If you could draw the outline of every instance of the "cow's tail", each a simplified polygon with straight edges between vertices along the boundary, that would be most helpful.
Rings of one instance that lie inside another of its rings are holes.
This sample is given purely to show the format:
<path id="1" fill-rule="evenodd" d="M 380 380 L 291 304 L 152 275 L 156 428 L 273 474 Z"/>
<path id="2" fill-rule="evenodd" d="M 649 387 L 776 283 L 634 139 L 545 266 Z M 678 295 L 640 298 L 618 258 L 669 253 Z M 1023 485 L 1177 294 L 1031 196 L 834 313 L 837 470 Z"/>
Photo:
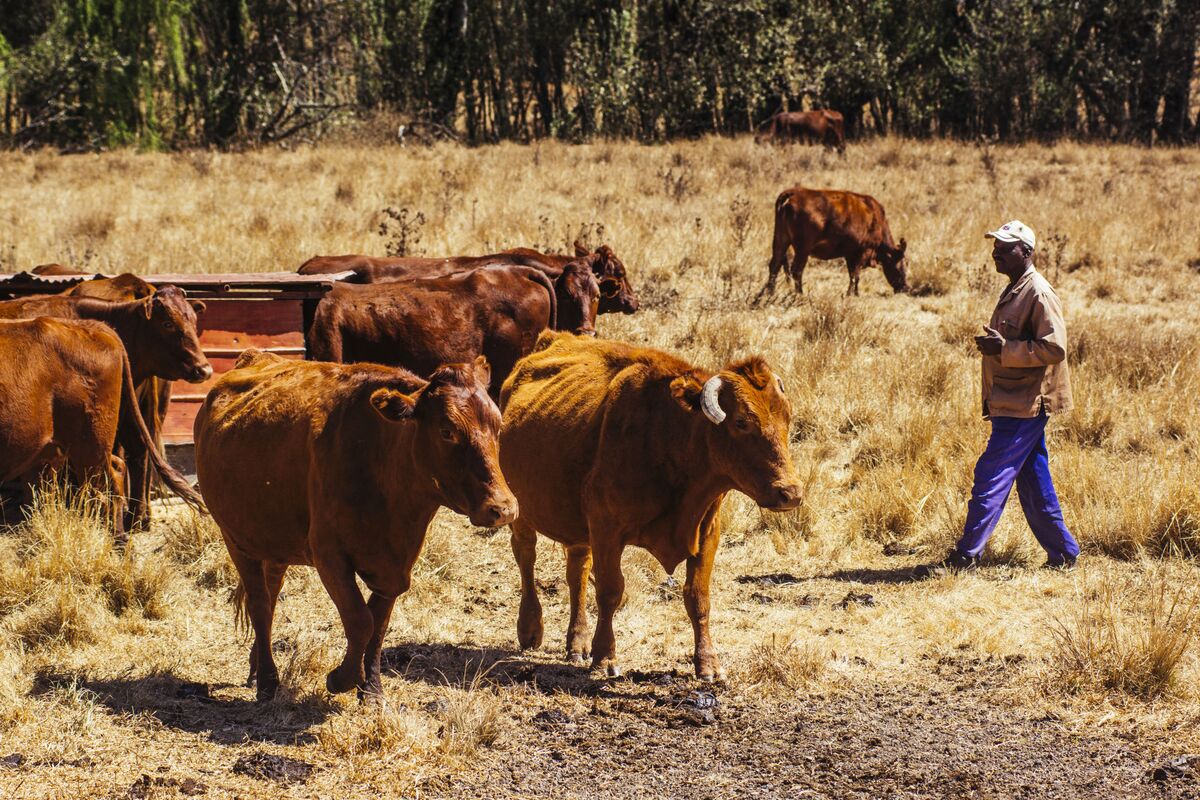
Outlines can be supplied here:
<path id="1" fill-rule="evenodd" d="M 557 299 L 555 286 L 548 276 L 544 272 L 539 269 L 533 268 L 528 268 L 527 273 L 528 277 L 535 282 L 541 284 L 548 292 L 550 308 L 548 329 L 553 330 L 557 330 Z"/>
<path id="2" fill-rule="evenodd" d="M 235 587 L 230 590 L 228 600 L 234 607 L 234 617 L 235 631 L 238 636 L 244 638 L 248 636 L 251 629 L 251 625 L 248 606 L 248 598 L 244 583 L 239 579 Z"/>
<path id="3" fill-rule="evenodd" d="M 186 503 L 200 513 L 207 513 L 202 498 L 186 481 L 181 475 L 168 464 L 155 445 L 154 438 L 148 430 L 139 408 L 128 356 L 123 347 L 121 353 L 124 386 L 121 393 L 120 412 L 127 425 L 132 425 L 145 446 L 151 462 L 163 483 Z"/>

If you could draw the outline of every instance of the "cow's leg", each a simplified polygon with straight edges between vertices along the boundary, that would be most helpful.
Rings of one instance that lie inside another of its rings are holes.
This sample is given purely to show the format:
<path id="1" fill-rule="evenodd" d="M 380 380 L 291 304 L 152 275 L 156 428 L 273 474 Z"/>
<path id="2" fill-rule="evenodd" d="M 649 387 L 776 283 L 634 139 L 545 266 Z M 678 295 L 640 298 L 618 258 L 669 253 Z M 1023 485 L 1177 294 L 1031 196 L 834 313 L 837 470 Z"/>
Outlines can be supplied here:
<path id="1" fill-rule="evenodd" d="M 122 547 L 127 542 L 129 530 L 126 523 L 128 475 L 127 466 L 123 459 L 114 453 L 109 455 L 105 480 L 109 493 L 109 511 L 112 521 L 115 541 Z"/>
<path id="2" fill-rule="evenodd" d="M 381 653 L 383 641 L 390 623 L 390 619 L 397 597 L 373 592 L 368 600 L 368 606 L 373 622 L 373 631 L 367 645 L 364 657 L 365 679 L 359 688 L 360 699 L 370 696 L 382 696 L 381 669 Z"/>
<path id="3" fill-rule="evenodd" d="M 537 593 L 535 578 L 536 546 L 536 529 L 519 519 L 511 524 L 511 546 L 519 569 L 521 585 L 521 599 L 517 625 L 518 641 L 521 649 L 535 649 L 541 646 L 543 638 L 542 608 Z"/>
<path id="4" fill-rule="evenodd" d="M 268 620 L 273 620 L 279 595 L 281 591 L 288 566 L 285 562 L 262 562 L 262 571 L 266 590 L 269 602 Z M 246 687 L 255 686 L 258 662 L 257 647 L 251 647 L 250 654 L 250 667 Z"/>
<path id="5" fill-rule="evenodd" d="M 809 255 L 797 246 L 794 250 L 793 260 L 790 269 L 790 276 L 793 281 L 796 294 L 803 294 L 802 277 Z"/>
<path id="6" fill-rule="evenodd" d="M 364 600 L 355 580 L 355 574 L 349 563 L 341 556 L 325 554 L 316 558 L 316 567 L 322 582 L 338 610 L 347 640 L 347 649 L 342 664 L 327 674 L 326 687 L 332 693 L 341 693 L 365 684 L 364 657 L 368 642 L 374 631 L 374 621 L 370 610 Z"/>
<path id="7" fill-rule="evenodd" d="M 239 574 L 245 595 L 244 603 L 255 637 L 251 659 L 251 669 L 257 680 L 257 701 L 264 702 L 271 700 L 275 695 L 279 682 L 278 673 L 271 650 L 271 634 L 273 618 L 273 606 L 265 575 L 264 563 L 232 552 L 231 558 Z"/>
<path id="8" fill-rule="evenodd" d="M 609 676 L 617 678 L 622 672 L 616 661 L 615 640 L 613 629 L 613 617 L 623 598 L 624 580 L 620 565 L 622 552 L 621 544 L 605 544 L 593 547 L 598 613 L 598 618 L 592 645 L 592 668 L 605 665 Z"/>
<path id="9" fill-rule="evenodd" d="M 846 262 L 849 279 L 849 283 L 847 291 L 847 296 L 859 296 L 859 279 L 861 272 L 864 259 L 862 254 L 846 257 Z"/>
<path id="10" fill-rule="evenodd" d="M 124 449 L 128 474 L 127 505 L 125 515 L 126 528 L 131 531 L 149 529 L 149 501 L 151 482 L 150 455 L 147 449 L 139 442 L 137 446 L 127 445 Z"/>
<path id="11" fill-rule="evenodd" d="M 709 625 L 711 573 L 719 540 L 720 530 L 718 514 L 720 503 L 713 503 L 701 524 L 701 538 L 698 555 L 687 558 L 687 575 L 683 593 L 685 606 L 693 627 L 695 644 L 694 657 L 695 674 L 699 679 L 708 681 L 724 679 L 724 673 L 710 637 Z"/>
<path id="12" fill-rule="evenodd" d="M 573 664 L 582 665 L 590 654 L 587 644 L 587 636 L 588 618 L 586 605 L 588 578 L 592 564 L 592 553 L 589 545 L 567 547 L 567 579 L 570 597 L 570 617 L 567 634 L 567 653 L 568 661 Z"/>
<path id="13" fill-rule="evenodd" d="M 779 272 L 786 266 L 788 249 L 791 244 L 790 239 L 786 234 L 786 222 L 777 221 L 772 247 L 772 255 L 768 266 L 769 272 L 767 282 L 755 298 L 755 303 L 767 295 L 775 295 L 776 283 Z"/>

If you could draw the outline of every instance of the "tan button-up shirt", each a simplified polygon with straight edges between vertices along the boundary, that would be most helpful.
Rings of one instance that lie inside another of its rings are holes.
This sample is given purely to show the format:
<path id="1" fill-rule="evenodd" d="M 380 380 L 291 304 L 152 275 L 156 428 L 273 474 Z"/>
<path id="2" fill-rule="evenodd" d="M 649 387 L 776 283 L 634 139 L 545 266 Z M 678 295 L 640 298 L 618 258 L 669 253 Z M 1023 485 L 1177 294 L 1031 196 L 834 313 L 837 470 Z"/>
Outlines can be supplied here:
<path id="1" fill-rule="evenodd" d="M 982 360 L 982 395 L 984 416 L 1031 418 L 1037 416 L 1043 409 L 1048 413 L 1067 411 L 1073 406 L 1066 355 L 1067 342 L 1065 325 L 1060 302 L 1048 282 L 1031 266 L 1002 293 L 989 325 L 1007 340 L 999 356 L 983 355 Z"/>

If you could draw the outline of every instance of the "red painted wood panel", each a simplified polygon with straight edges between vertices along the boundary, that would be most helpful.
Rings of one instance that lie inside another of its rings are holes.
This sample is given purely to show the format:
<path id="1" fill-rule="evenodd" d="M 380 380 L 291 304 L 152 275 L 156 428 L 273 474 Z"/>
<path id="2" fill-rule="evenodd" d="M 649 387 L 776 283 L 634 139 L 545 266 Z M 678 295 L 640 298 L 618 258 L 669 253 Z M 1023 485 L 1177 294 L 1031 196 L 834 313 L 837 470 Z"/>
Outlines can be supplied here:
<path id="1" fill-rule="evenodd" d="M 269 349 L 285 357 L 302 359 L 304 355 L 303 309 L 301 299 L 250 300 L 244 299 L 205 299 L 206 309 L 198 318 L 198 332 L 201 345 L 214 369 L 214 377 L 198 385 L 176 380 L 172 385 L 172 395 L 164 425 L 164 441 L 169 444 L 192 442 L 194 419 L 208 391 L 220 375 L 232 368 L 239 354 L 250 347 Z"/>

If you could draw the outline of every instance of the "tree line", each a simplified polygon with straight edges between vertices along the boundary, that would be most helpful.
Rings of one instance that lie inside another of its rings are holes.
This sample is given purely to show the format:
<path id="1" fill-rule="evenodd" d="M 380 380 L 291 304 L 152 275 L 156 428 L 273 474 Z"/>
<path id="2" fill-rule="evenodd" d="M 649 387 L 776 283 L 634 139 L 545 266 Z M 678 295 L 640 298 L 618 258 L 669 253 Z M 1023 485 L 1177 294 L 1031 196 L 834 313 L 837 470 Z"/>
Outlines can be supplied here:
<path id="1" fill-rule="evenodd" d="M 455 137 L 474 143 L 554 137 L 575 140 L 606 136 L 652 141 L 705 134 L 748 132 L 776 111 L 822 106 L 843 111 L 850 136 L 875 133 L 1011 140 L 1069 137 L 1153 143 L 1194 141 L 1200 131 L 1196 54 L 1200 35 L 1200 3 L 1195 0 L 636 0 L 0 0 L 0 144 L 11 147 L 238 147 L 322 134 L 360 118 L 386 113 L 402 116 L 413 135 Z"/>

